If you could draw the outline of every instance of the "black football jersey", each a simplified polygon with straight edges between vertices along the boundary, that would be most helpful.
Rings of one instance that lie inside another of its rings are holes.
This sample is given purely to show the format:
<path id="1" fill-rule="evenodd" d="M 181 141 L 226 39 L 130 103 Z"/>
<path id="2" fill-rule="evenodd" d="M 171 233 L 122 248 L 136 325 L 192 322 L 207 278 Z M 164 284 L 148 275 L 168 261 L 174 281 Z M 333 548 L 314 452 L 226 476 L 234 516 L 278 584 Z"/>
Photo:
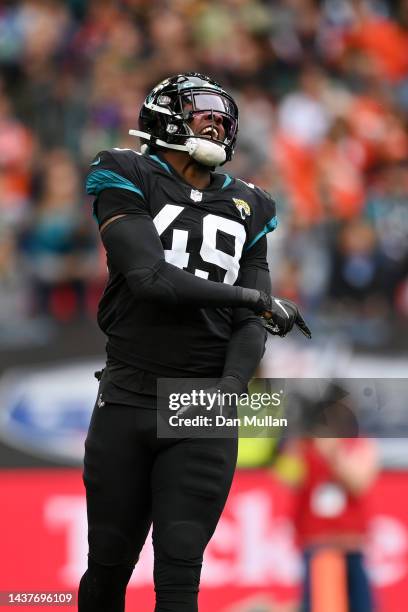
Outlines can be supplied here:
<path id="1" fill-rule="evenodd" d="M 98 153 L 92 163 L 86 184 L 88 194 L 95 194 L 94 213 L 100 225 L 112 216 L 119 214 L 147 214 L 153 221 L 162 243 L 166 261 L 202 278 L 238 286 L 243 267 L 249 263 L 259 240 L 276 227 L 275 203 L 265 191 L 251 184 L 222 173 L 211 173 L 211 184 L 205 189 L 197 190 L 189 184 L 162 158 L 155 154 L 141 154 L 129 149 L 114 149 Z M 160 376 L 199 377 L 217 377 L 221 375 L 232 327 L 232 308 L 199 308 L 167 306 L 156 303 L 142 303 L 132 294 L 123 275 L 108 261 L 109 278 L 98 308 L 98 324 L 108 337 L 107 348 L 108 359 Z M 103 207 L 98 197 L 102 190 L 120 190 L 120 198 L 104 198 Z"/>

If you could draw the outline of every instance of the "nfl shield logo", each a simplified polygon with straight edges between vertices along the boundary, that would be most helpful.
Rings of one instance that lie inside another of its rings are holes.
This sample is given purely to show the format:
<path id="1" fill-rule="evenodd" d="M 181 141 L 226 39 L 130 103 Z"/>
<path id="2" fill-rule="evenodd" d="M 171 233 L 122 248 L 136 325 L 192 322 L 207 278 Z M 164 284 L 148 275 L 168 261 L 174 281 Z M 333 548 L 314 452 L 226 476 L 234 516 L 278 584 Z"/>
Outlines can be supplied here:
<path id="1" fill-rule="evenodd" d="M 192 189 L 190 194 L 190 198 L 195 202 L 199 202 L 202 201 L 202 192 L 198 191 L 199 190 Z"/>

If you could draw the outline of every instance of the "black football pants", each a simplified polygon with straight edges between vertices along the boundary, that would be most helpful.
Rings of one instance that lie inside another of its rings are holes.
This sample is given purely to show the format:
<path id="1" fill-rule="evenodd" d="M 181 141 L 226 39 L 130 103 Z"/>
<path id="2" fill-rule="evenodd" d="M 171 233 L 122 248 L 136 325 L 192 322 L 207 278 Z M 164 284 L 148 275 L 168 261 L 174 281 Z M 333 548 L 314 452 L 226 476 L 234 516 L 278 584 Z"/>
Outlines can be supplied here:
<path id="1" fill-rule="evenodd" d="M 216 438 L 157 439 L 155 410 L 106 402 L 95 406 L 85 446 L 84 475 L 87 502 L 89 547 L 88 568 L 81 580 L 78 597 L 78 612 L 123 612 L 126 587 L 151 525 L 153 522 L 154 578 L 156 597 L 155 612 L 196 612 L 203 552 L 215 529 L 228 495 L 236 463 L 237 440 Z"/>

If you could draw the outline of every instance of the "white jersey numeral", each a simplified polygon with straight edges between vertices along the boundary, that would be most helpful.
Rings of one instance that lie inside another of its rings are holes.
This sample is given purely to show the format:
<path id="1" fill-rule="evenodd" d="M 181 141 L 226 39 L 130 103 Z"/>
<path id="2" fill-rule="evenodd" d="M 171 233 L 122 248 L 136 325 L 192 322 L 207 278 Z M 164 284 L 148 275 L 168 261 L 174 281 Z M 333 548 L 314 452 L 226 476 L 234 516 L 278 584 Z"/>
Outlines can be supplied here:
<path id="1" fill-rule="evenodd" d="M 205 261 L 216 265 L 227 271 L 223 282 L 232 285 L 237 279 L 239 272 L 239 263 L 246 237 L 246 233 L 244 227 L 238 222 L 211 214 L 207 214 L 203 219 L 203 240 L 200 252 L 200 256 Z M 234 246 L 234 255 L 228 254 L 216 248 L 217 232 L 221 231 L 234 237 L 235 241 Z"/>
<path id="2" fill-rule="evenodd" d="M 200 253 L 202 260 L 218 266 L 226 271 L 223 283 L 232 284 L 237 280 L 239 272 L 239 263 L 246 237 L 245 229 L 240 223 L 212 214 L 208 214 L 203 217 L 203 238 Z M 188 267 L 190 255 L 187 250 L 188 230 L 173 229 L 171 249 L 165 249 L 165 260 L 182 269 Z M 184 207 L 167 203 L 153 220 L 159 236 L 168 228 L 184 209 Z M 216 247 L 217 234 L 219 230 L 234 237 L 234 255 L 227 254 Z M 193 273 L 202 278 L 208 278 L 208 272 L 197 268 Z"/>
<path id="3" fill-rule="evenodd" d="M 172 247 L 171 249 L 165 249 L 165 257 L 166 261 L 180 268 L 187 268 L 189 261 L 189 253 L 187 252 L 188 230 L 173 229 Z M 153 221 L 159 236 L 168 228 L 184 209 L 184 207 L 170 204 L 166 204 L 154 218 Z"/>

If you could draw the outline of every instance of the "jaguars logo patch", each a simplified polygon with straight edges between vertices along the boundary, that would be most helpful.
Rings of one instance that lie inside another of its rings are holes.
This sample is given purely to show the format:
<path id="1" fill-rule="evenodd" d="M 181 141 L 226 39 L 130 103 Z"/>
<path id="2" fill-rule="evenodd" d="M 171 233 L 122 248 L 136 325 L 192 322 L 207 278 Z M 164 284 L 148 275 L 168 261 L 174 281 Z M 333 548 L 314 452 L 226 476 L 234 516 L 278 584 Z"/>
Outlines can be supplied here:
<path id="1" fill-rule="evenodd" d="M 246 217 L 251 215 L 251 209 L 249 205 L 246 201 L 242 199 L 232 198 L 234 202 L 235 205 L 239 211 L 242 219 L 245 219 Z"/>

